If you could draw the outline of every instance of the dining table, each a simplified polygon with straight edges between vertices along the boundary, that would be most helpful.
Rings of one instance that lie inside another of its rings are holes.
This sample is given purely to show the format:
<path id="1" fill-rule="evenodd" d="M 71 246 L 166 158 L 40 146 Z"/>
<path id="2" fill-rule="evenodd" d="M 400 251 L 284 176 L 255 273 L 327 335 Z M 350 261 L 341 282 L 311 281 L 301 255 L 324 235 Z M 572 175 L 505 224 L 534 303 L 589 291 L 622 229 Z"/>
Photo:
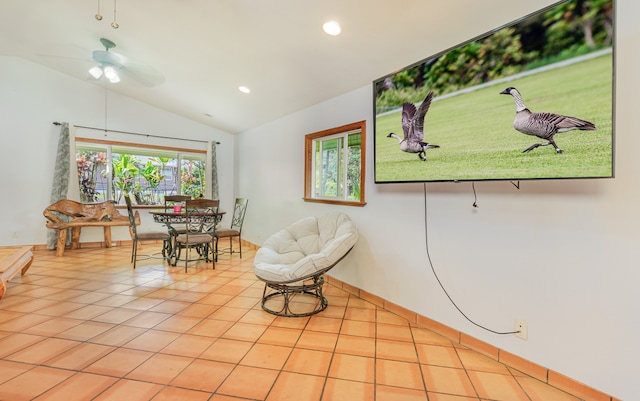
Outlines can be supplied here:
<path id="1" fill-rule="evenodd" d="M 173 266 L 177 265 L 177 258 L 175 254 L 176 248 L 176 239 L 178 235 L 186 229 L 187 214 L 184 207 L 174 207 L 176 206 L 159 209 L 153 209 L 149 211 L 155 222 L 165 225 L 167 228 L 171 238 L 170 242 L 171 246 L 168 259 Z M 204 225 L 213 225 L 217 226 L 219 224 L 226 212 L 224 211 L 218 211 L 215 216 L 215 222 L 205 221 Z M 204 212 L 200 214 L 198 212 L 191 211 L 189 214 L 191 218 L 205 217 L 209 219 L 211 218 L 210 214 Z"/>

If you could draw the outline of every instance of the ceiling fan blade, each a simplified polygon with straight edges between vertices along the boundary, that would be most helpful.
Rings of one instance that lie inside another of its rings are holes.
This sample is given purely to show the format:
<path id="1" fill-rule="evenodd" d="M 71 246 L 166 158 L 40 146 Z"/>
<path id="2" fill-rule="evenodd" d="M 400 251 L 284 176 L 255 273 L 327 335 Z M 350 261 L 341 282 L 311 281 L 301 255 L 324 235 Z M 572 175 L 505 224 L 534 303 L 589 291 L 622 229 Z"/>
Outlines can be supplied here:
<path id="1" fill-rule="evenodd" d="M 46 59 L 75 60 L 85 62 L 92 62 L 92 59 L 88 56 L 90 52 L 80 46 L 72 44 L 61 45 L 57 44 L 52 45 L 48 44 L 34 54 L 36 57 Z"/>
<path id="2" fill-rule="evenodd" d="M 105 64 L 122 67 L 126 66 L 127 61 L 128 61 L 127 57 L 117 53 L 105 50 L 94 50 L 92 53 L 93 60 L 101 64 Z"/>
<path id="3" fill-rule="evenodd" d="M 141 84 L 145 86 L 150 87 L 156 86 L 163 83 L 165 79 L 163 74 L 156 69 L 148 65 L 131 61 L 129 60 L 124 67 L 124 73 Z"/>

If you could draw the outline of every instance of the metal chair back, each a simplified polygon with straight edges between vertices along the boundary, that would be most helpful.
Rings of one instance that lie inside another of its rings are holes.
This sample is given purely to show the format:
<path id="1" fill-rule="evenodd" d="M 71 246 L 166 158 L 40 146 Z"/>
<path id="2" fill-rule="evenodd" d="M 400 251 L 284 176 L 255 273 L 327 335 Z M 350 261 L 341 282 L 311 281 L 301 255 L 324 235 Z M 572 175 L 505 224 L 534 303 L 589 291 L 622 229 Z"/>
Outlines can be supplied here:
<path id="1" fill-rule="evenodd" d="M 186 230 L 184 234 L 179 235 L 177 239 L 177 246 L 186 248 L 185 267 L 185 272 L 187 271 L 187 267 L 190 260 L 189 256 L 191 248 L 198 248 L 200 255 L 204 257 L 205 261 L 209 261 L 209 251 L 212 255 L 211 260 L 215 269 L 215 229 L 219 216 L 218 212 L 219 200 L 214 200 L 201 198 L 185 200 L 185 208 Z"/>

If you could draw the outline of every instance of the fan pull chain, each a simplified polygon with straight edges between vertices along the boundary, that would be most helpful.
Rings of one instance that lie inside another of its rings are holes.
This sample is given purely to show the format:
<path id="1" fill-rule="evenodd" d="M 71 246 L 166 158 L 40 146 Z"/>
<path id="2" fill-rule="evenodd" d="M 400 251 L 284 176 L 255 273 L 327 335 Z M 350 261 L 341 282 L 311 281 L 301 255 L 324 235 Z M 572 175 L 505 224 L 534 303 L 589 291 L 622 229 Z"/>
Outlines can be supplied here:
<path id="1" fill-rule="evenodd" d="M 116 6 L 117 0 L 114 0 L 114 19 L 112 23 L 111 24 L 112 28 L 116 29 L 119 28 L 119 24 L 115 21 L 117 20 L 116 15 Z"/>
<path id="2" fill-rule="evenodd" d="M 99 21 L 101 21 L 103 17 L 102 16 L 100 12 L 100 0 L 98 0 L 98 10 L 96 15 L 95 13 L 95 19 Z"/>
<path id="3" fill-rule="evenodd" d="M 118 24 L 116 16 L 117 16 L 117 0 L 114 0 L 114 13 L 113 22 L 110 24 L 112 28 L 117 29 L 119 28 L 119 24 Z M 95 15 L 95 19 L 99 21 L 101 21 L 103 18 L 100 11 L 100 0 L 98 0 L 98 9 L 96 14 Z"/>
<path id="4" fill-rule="evenodd" d="M 105 133 L 105 137 L 107 136 L 108 128 L 108 97 L 107 99 L 108 91 L 106 84 L 105 87 L 105 98 L 104 105 L 105 109 L 104 113 L 105 121 L 104 125 L 105 127 L 104 129 Z"/>

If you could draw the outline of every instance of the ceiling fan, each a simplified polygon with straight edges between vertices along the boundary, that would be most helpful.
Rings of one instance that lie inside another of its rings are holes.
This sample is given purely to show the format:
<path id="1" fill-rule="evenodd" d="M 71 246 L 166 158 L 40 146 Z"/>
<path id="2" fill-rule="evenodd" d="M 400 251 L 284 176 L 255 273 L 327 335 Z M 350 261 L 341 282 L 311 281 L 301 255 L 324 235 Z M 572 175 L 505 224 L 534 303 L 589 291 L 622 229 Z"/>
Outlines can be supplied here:
<path id="1" fill-rule="evenodd" d="M 117 45 L 112 41 L 105 38 L 99 38 L 105 49 L 92 51 L 92 59 L 99 64 L 89 70 L 90 75 L 95 79 L 99 79 L 104 75 L 111 83 L 115 83 L 119 82 L 122 76 L 127 76 L 146 86 L 155 86 L 165 81 L 164 77 L 159 71 L 148 65 L 138 62 L 118 53 L 111 51 Z"/>

